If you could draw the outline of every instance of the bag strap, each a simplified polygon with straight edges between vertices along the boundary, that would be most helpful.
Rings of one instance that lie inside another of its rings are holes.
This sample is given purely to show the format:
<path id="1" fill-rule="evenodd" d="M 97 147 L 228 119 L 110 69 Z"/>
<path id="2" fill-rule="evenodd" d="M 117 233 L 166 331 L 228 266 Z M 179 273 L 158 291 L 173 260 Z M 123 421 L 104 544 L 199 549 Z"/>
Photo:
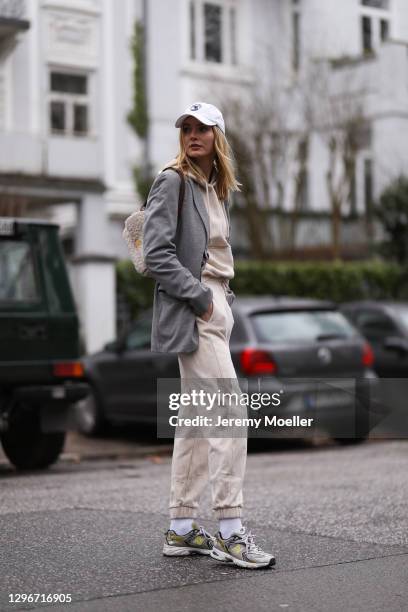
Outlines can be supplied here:
<path id="1" fill-rule="evenodd" d="M 167 167 L 162 171 L 170 169 L 174 171 L 179 175 L 181 183 L 180 186 L 178 205 L 178 216 L 180 215 L 184 200 L 185 192 L 185 179 L 184 174 L 181 169 L 173 167 Z"/>
<path id="2" fill-rule="evenodd" d="M 185 192 L 185 179 L 184 174 L 179 168 L 171 167 L 171 166 L 163 169 L 162 172 L 169 169 L 175 171 L 179 176 L 181 181 L 179 194 L 178 205 L 178 216 L 180 216 L 184 200 Z M 146 208 L 147 200 L 146 198 L 146 200 L 141 208 L 141 210 Z"/>

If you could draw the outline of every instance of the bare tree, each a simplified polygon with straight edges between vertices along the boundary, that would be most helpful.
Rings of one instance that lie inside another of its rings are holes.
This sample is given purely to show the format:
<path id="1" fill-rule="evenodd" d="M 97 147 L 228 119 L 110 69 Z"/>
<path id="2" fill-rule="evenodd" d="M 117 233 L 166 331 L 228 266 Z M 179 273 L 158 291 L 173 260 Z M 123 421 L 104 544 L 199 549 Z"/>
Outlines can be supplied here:
<path id="1" fill-rule="evenodd" d="M 319 135 L 326 146 L 328 154 L 328 163 L 326 175 L 326 183 L 331 211 L 332 254 L 334 258 L 339 258 L 341 251 L 341 222 L 346 206 L 350 201 L 354 185 L 355 165 L 362 135 L 367 126 L 367 122 L 364 116 L 364 98 L 366 91 L 361 81 L 356 87 L 349 71 L 345 72 L 340 83 L 334 83 L 331 63 L 327 61 L 311 64 L 302 87 L 304 117 L 307 131 Z"/>
<path id="2" fill-rule="evenodd" d="M 244 91 L 226 96 L 224 89 L 219 102 L 227 120 L 229 138 L 235 152 L 239 179 L 244 184 L 240 200 L 245 217 L 251 253 L 262 260 L 280 249 L 295 251 L 297 244 L 297 232 L 304 208 L 312 140 L 316 135 L 322 139 L 327 151 L 327 167 L 325 178 L 328 199 L 330 204 L 332 253 L 334 257 L 339 257 L 341 250 L 341 222 L 354 185 L 355 164 L 362 133 L 367 125 L 363 111 L 365 90 L 360 71 L 355 84 L 350 70 L 336 70 L 330 60 L 311 61 L 290 87 L 264 81 L 261 74 L 255 75 L 252 85 Z M 211 99 L 218 100 L 215 87 L 211 93 Z"/>
<path id="3" fill-rule="evenodd" d="M 254 86 L 246 97 L 223 99 L 222 104 L 225 109 L 228 131 L 228 137 L 232 145 L 235 155 L 239 179 L 243 185 L 240 201 L 247 223 L 248 238 L 253 256 L 262 259 L 269 257 L 281 246 L 278 242 L 287 242 L 295 232 L 292 227 L 284 238 L 285 230 L 283 225 L 274 231 L 271 212 L 280 212 L 284 210 L 287 194 L 287 189 L 294 172 L 294 160 L 298 151 L 299 133 L 290 126 L 290 105 L 279 92 L 270 90 L 262 95 L 259 88 Z"/>
<path id="4" fill-rule="evenodd" d="M 238 175 L 243 187 L 240 197 L 240 201 L 246 221 L 247 235 L 251 249 L 252 255 L 258 259 L 265 259 L 273 248 L 273 236 L 266 222 L 264 209 L 270 200 L 270 175 L 268 171 L 268 147 L 266 138 L 268 118 L 259 106 L 256 113 L 251 105 L 245 105 L 240 101 L 232 101 L 226 105 L 229 110 L 227 114 L 228 136 L 235 154 Z M 251 116 L 251 121 L 246 120 Z"/>

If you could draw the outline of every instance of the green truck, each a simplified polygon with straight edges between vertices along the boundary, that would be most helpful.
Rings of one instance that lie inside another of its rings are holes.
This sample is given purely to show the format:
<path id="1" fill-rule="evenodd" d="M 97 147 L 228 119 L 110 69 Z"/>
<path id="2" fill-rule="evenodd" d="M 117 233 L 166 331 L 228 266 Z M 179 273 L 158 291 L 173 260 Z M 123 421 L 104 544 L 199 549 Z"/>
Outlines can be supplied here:
<path id="1" fill-rule="evenodd" d="M 0 218 L 0 438 L 4 452 L 11 463 L 18 469 L 26 470 L 46 468 L 57 460 L 64 446 L 66 431 L 75 427 L 75 415 L 74 404 L 88 395 L 89 386 L 85 380 L 83 366 L 80 360 L 79 322 L 66 268 L 57 225 L 45 221 L 20 218 Z"/>

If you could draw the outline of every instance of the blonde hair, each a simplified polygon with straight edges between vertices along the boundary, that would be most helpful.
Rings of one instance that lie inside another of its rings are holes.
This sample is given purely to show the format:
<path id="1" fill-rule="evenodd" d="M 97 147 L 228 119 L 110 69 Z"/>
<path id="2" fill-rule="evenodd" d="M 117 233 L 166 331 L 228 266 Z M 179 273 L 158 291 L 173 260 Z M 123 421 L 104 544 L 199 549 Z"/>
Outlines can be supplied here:
<path id="1" fill-rule="evenodd" d="M 212 128 L 214 134 L 215 164 L 217 171 L 215 188 L 218 198 L 222 201 L 228 199 L 230 192 L 236 191 L 240 191 L 240 185 L 235 175 L 233 156 L 231 148 L 225 136 L 220 129 L 213 127 Z M 207 179 L 200 167 L 187 155 L 182 136 L 182 131 L 180 128 L 179 137 L 179 152 L 174 161 L 171 165 L 179 168 L 185 173 L 190 171 L 199 182 Z"/>

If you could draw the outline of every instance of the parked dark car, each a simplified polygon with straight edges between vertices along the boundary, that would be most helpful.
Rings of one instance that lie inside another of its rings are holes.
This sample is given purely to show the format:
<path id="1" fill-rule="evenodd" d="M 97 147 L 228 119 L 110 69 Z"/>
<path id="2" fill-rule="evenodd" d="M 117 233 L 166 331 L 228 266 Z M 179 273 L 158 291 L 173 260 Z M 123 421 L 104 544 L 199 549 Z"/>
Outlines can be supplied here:
<path id="1" fill-rule="evenodd" d="M 322 421 L 333 436 L 343 440 L 338 424 L 354 410 L 354 392 L 344 390 L 331 381 L 353 382 L 357 379 L 374 379 L 375 375 L 372 370 L 373 356 L 370 346 L 331 302 L 286 298 L 260 297 L 242 297 L 235 300 L 232 308 L 235 321 L 230 343 L 231 352 L 238 377 L 246 379 L 249 394 L 259 391 L 272 393 L 284 388 L 287 400 L 281 414 L 288 415 L 294 413 L 312 415 L 316 411 L 324 417 Z M 132 423 L 156 423 L 156 382 L 158 378 L 179 378 L 177 356 L 150 352 L 151 311 L 144 313 L 122 338 L 105 346 L 103 350 L 83 359 L 87 377 L 91 382 L 93 391 L 81 404 L 82 432 L 95 433 L 107 423 L 117 424 Z M 323 392 L 316 395 L 316 384 L 324 378 L 328 383 Z"/>
<path id="2" fill-rule="evenodd" d="M 380 378 L 408 378 L 408 303 L 363 301 L 342 304 L 341 310 L 351 322 L 369 342 L 373 349 L 375 358 L 374 369 Z"/>
<path id="3" fill-rule="evenodd" d="M 84 397 L 90 388 L 85 381 L 83 367 L 79 360 L 79 322 L 70 286 L 58 233 L 58 226 L 47 222 L 26 219 L 0 218 L 0 335 L 1 341 L 0 364 L 0 438 L 5 454 L 16 467 L 22 469 L 33 469 L 44 468 L 56 461 L 63 448 L 66 430 L 74 425 L 72 405 Z"/>

